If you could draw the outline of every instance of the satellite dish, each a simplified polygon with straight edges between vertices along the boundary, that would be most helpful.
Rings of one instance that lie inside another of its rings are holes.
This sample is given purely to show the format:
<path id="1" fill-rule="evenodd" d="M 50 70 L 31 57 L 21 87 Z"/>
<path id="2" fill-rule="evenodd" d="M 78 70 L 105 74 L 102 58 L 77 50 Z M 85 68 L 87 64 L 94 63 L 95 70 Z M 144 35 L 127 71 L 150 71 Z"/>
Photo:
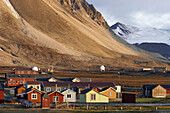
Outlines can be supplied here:
<path id="1" fill-rule="evenodd" d="M 38 71 L 38 67 L 33 67 L 32 70 L 34 71 Z"/>
<path id="2" fill-rule="evenodd" d="M 103 65 L 100 66 L 100 71 L 103 72 L 101 71 L 105 71 L 105 66 Z"/>

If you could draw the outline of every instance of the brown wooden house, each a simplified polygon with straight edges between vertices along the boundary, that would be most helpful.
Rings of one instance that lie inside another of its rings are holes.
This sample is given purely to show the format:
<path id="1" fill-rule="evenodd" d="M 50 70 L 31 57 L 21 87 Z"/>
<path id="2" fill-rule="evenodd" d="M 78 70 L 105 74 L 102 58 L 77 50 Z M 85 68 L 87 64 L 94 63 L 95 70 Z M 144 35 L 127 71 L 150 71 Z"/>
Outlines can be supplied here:
<path id="1" fill-rule="evenodd" d="M 23 85 L 20 85 L 16 87 L 15 90 L 15 96 L 18 96 L 16 95 L 20 94 L 24 93 L 27 88 Z"/>

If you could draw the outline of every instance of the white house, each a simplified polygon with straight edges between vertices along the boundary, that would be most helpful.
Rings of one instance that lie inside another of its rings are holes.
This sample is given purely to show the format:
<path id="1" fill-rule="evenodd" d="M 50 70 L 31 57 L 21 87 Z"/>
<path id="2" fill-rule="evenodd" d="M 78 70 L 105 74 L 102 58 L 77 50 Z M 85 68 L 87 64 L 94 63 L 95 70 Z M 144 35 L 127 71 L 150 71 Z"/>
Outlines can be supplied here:
<path id="1" fill-rule="evenodd" d="M 31 88 L 29 87 L 35 88 L 41 91 L 41 82 L 39 81 L 27 81 L 26 86 L 26 88 Z"/>
<path id="2" fill-rule="evenodd" d="M 70 89 L 66 89 L 68 90 L 64 90 L 60 92 L 64 95 L 63 102 L 76 102 L 76 92 Z"/>

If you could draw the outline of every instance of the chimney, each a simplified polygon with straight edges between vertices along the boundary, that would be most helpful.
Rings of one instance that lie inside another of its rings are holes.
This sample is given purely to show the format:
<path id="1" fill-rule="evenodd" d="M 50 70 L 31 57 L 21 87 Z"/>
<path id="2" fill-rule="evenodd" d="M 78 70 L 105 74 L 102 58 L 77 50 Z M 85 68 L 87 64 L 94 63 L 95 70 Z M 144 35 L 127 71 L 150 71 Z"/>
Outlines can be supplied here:
<path id="1" fill-rule="evenodd" d="M 56 92 L 57 90 L 57 83 L 56 85 Z"/>

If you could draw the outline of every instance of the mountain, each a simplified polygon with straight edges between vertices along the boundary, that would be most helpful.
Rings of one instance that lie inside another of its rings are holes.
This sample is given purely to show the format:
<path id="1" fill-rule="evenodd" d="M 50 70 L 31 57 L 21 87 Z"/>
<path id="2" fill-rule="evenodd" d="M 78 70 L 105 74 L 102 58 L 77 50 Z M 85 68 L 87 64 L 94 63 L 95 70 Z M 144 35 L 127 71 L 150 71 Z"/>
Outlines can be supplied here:
<path id="1" fill-rule="evenodd" d="M 152 52 L 156 52 L 161 54 L 162 55 L 166 57 L 170 57 L 170 52 L 167 51 L 170 51 L 170 30 L 163 29 L 149 28 L 139 28 L 128 25 L 124 25 L 124 24 L 117 22 L 119 23 L 114 24 L 111 28 L 115 33 L 116 34 L 124 39 L 128 42 L 135 45 L 136 46 L 142 49 Z"/>
<path id="2" fill-rule="evenodd" d="M 93 5 L 88 4 L 85 0 L 3 0 L 0 3 L 0 59 L 0 66 L 23 66 L 32 67 L 30 66 L 49 67 L 54 66 L 54 68 L 61 69 L 93 69 L 101 64 L 120 68 L 133 68 L 137 69 L 146 65 L 146 63 L 141 62 L 147 62 L 147 66 L 153 67 L 158 65 L 163 66 L 168 66 L 169 60 L 159 54 L 155 53 L 151 53 L 135 47 L 131 45 L 114 34 L 109 28 L 107 23 L 101 14 L 95 9 Z"/>

